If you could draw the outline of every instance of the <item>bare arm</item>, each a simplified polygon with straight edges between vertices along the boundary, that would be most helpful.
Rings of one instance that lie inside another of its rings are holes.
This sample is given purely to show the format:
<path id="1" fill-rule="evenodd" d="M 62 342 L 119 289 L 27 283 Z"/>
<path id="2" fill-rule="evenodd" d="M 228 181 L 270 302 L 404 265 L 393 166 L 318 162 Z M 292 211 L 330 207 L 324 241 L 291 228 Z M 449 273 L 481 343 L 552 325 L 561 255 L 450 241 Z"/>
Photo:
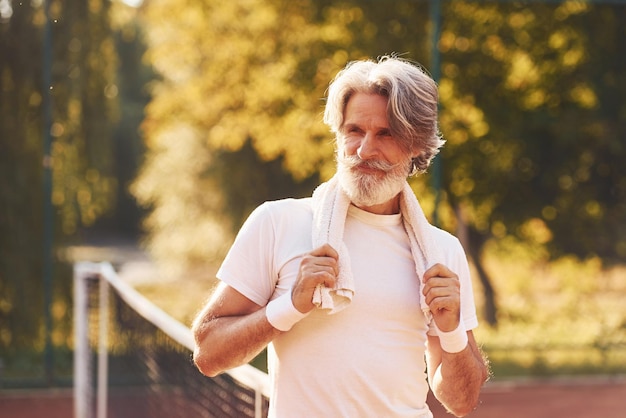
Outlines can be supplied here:
<path id="1" fill-rule="evenodd" d="M 437 399 L 453 414 L 460 417 L 467 415 L 477 407 L 481 387 L 488 378 L 489 374 L 486 360 L 478 348 L 472 331 L 467 331 L 467 346 L 459 352 L 450 353 L 443 350 L 440 342 L 440 338 L 436 336 L 429 336 L 426 356 L 430 386 Z M 450 332 L 458 328 L 461 320 L 460 309 L 460 288 L 458 277 L 443 265 L 435 265 L 424 274 L 424 287 L 423 291 L 437 327 L 441 331 Z"/>
<path id="2" fill-rule="evenodd" d="M 427 359 L 429 382 L 435 396 L 450 412 L 459 417 L 467 415 L 477 407 L 481 388 L 488 377 L 488 369 L 486 361 L 478 348 L 472 332 L 468 330 L 468 346 L 461 352 L 452 354 L 442 351 L 438 337 L 428 336 Z"/>
<path id="3" fill-rule="evenodd" d="M 196 347 L 194 351 L 194 361 L 199 370 L 205 375 L 213 377 L 231 368 L 247 363 L 263 350 L 271 340 L 281 333 L 269 323 L 265 315 L 265 308 L 256 304 L 231 287 L 222 282 L 208 303 L 194 321 L 192 328 L 196 343 Z"/>
<path id="4" fill-rule="evenodd" d="M 275 338 L 282 333 L 268 321 L 266 314 L 267 307 L 263 307 L 255 303 L 230 286 L 222 283 L 194 321 L 192 328 L 196 344 L 194 352 L 194 361 L 199 370 L 207 376 L 214 376 L 229 369 L 249 362 Z M 334 286 L 337 273 L 337 253 L 331 246 L 324 245 L 303 256 L 297 279 L 291 292 L 287 297 L 291 297 L 293 306 L 301 313 L 309 312 L 314 308 L 312 298 L 315 287 L 320 283 L 330 287 Z"/>

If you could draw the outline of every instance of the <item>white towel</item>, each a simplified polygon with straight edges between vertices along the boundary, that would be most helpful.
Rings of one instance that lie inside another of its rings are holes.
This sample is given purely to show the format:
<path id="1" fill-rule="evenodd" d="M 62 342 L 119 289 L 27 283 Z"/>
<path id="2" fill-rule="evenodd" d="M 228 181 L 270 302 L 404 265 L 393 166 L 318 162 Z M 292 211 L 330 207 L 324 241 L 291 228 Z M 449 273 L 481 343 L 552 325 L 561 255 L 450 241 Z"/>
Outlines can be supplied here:
<path id="1" fill-rule="evenodd" d="M 329 243 L 338 253 L 339 274 L 334 288 L 329 288 L 319 284 L 316 288 L 313 297 L 313 303 L 320 308 L 329 310 L 329 315 L 340 311 L 349 305 L 355 292 L 354 279 L 352 274 L 348 250 L 343 240 L 343 233 L 348 210 L 351 203 L 348 197 L 339 185 L 336 175 L 331 180 L 320 185 L 313 193 L 313 217 L 312 238 L 313 248 Z M 411 251 L 415 262 L 416 273 L 421 283 L 426 270 L 435 264 L 443 261 L 440 249 L 432 237 L 433 229 L 424 214 L 410 186 L 406 183 L 401 193 L 400 206 L 403 222 L 409 238 Z M 429 322 L 433 318 L 420 288 L 419 296 L 421 309 Z"/>

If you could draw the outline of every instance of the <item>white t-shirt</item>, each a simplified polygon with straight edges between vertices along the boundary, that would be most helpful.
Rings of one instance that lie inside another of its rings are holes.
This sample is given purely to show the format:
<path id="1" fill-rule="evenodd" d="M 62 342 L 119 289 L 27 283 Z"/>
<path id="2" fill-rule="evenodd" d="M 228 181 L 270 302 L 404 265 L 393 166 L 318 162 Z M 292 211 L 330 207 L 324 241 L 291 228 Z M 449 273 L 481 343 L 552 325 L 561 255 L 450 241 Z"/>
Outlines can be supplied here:
<path id="1" fill-rule="evenodd" d="M 351 206 L 345 223 L 344 240 L 349 252 L 355 284 L 355 293 L 350 306 L 332 316 L 321 310 L 315 310 L 291 329 L 274 340 L 268 347 L 268 366 L 273 392 L 270 402 L 269 417 L 433 417 L 426 404 L 428 388 L 426 377 L 425 348 L 428 333 L 435 335 L 434 329 L 429 328 L 419 304 L 420 281 L 416 274 L 408 238 L 399 215 L 376 215 Z M 289 290 L 296 279 L 302 255 L 312 250 L 312 219 L 311 198 L 282 200 L 263 204 L 252 213 L 242 228 L 217 274 L 218 278 L 261 306 Z M 445 264 L 458 275 L 461 283 L 462 315 L 466 329 L 474 329 L 477 322 L 467 261 L 459 240 L 440 229 L 435 238 L 445 250 Z"/>

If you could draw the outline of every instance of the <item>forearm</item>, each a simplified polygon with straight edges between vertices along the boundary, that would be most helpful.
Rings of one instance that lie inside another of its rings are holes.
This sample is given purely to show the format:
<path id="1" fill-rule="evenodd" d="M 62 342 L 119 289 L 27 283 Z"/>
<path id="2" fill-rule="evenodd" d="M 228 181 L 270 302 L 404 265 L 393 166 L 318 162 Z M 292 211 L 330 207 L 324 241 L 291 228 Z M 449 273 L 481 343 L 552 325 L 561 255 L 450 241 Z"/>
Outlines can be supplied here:
<path id="1" fill-rule="evenodd" d="M 468 414 L 475 409 L 478 404 L 480 390 L 488 377 L 488 368 L 483 356 L 474 344 L 469 344 L 462 352 L 452 354 L 441 350 L 441 362 L 434 372 L 430 374 L 432 390 L 439 401 L 453 414 L 460 417 Z"/>
<path id="2" fill-rule="evenodd" d="M 281 333 L 268 322 L 265 313 L 265 307 L 249 314 L 240 316 L 227 316 L 216 318 L 205 317 L 196 322 L 193 327 L 194 336 L 196 340 L 196 347 L 194 351 L 194 361 L 200 371 L 204 374 L 212 377 L 232 368 L 249 362 L 259 353 L 277 336 Z"/>

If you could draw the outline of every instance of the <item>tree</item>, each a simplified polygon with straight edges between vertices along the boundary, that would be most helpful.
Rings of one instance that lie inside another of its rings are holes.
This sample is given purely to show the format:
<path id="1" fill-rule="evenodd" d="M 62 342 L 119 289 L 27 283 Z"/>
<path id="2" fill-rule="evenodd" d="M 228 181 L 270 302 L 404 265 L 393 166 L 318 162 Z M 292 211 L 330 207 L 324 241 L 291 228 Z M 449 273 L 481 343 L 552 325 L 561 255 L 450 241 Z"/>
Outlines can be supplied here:
<path id="1" fill-rule="evenodd" d="M 553 256 L 570 253 L 583 257 L 593 254 L 616 261 L 624 257 L 624 174 L 618 163 L 623 156 L 620 94 L 624 88 L 622 45 L 618 45 L 624 30 L 618 22 L 624 6 L 564 2 L 559 4 L 453 1 L 444 3 L 442 35 L 438 47 L 442 56 L 440 87 L 441 129 L 448 142 L 440 157 L 443 162 L 443 226 L 450 230 L 464 225 L 468 230 L 468 251 L 478 271 L 486 296 L 486 319 L 494 325 L 497 320 L 495 288 L 482 260 L 485 245 L 492 240 L 513 237 L 548 249 Z M 253 179 L 259 166 L 239 164 L 239 158 L 224 158 L 232 152 L 255 152 L 260 162 L 277 162 L 294 183 L 311 176 L 326 179 L 333 173 L 332 146 L 326 127 L 321 124 L 322 98 L 331 77 L 350 60 L 395 52 L 428 65 L 430 39 L 427 1 L 283 1 L 251 0 L 236 3 L 213 0 L 179 3 L 172 0 L 156 0 L 145 6 L 149 45 L 148 57 L 163 79 L 156 83 L 144 126 L 148 150 L 146 164 L 134 187 L 135 194 L 152 210 L 147 222 L 157 256 L 203 262 L 224 250 L 242 217 L 257 202 L 247 201 L 223 179 Z M 424 177 L 413 184 L 427 193 L 423 200 L 430 204 Z M 256 186 L 254 200 L 270 198 Z M 595 48 L 591 39 L 602 39 L 602 48 Z M 229 208 L 244 207 L 231 216 Z"/>
<path id="2" fill-rule="evenodd" d="M 0 224 L 0 246 L 3 255 L 0 259 L 0 291 L 2 326 L 1 339 L 3 348 L 16 344 L 23 346 L 28 340 L 14 341 L 24 335 L 31 338 L 37 331 L 36 322 L 25 322 L 20 333 L 17 317 L 26 313 L 27 301 L 42 301 L 41 296 L 36 293 L 36 286 L 27 286 L 23 279 L 30 276 L 41 277 L 40 263 L 42 248 L 35 244 L 41 235 L 42 227 L 41 211 L 33 210 L 42 208 L 41 195 L 41 169 L 42 153 L 40 143 L 40 131 L 41 121 L 37 112 L 42 97 L 40 84 L 41 76 L 41 46 L 36 37 L 32 36 L 34 27 L 33 22 L 38 15 L 37 10 L 30 7 L 19 7 L 2 15 L 0 46 L 1 53 L 0 70 L 2 86 L 0 101 L 1 134 L 0 171 L 0 189 L 2 194 Z M 34 185 L 35 193 L 23 193 Z M 40 27 L 34 32 L 41 34 Z"/>
<path id="3" fill-rule="evenodd" d="M 114 120 L 116 89 L 115 81 L 116 55 L 108 22 L 109 1 L 98 0 L 87 2 L 50 2 L 52 33 L 52 85 L 43 85 L 43 28 L 46 18 L 42 2 L 4 2 L 0 24 L 0 72 L 1 80 L 0 107 L 0 192 L 3 196 L 0 211 L 0 250 L 3 255 L 0 261 L 0 338 L 3 355 L 15 356 L 33 352 L 33 347 L 41 347 L 44 314 L 42 285 L 44 249 L 42 244 L 44 203 L 42 162 L 51 166 L 53 180 L 52 199 L 55 225 L 54 254 L 75 234 L 80 226 L 91 224 L 108 209 L 115 189 L 115 182 L 108 174 L 110 159 L 110 135 Z M 65 347 L 71 330 L 70 309 L 71 283 L 68 270 L 59 259 L 55 258 L 54 313 L 55 328 L 51 338 L 56 347 Z M 43 131 L 44 97 L 48 93 L 52 101 L 52 124 L 50 132 L 53 142 L 50 156 L 44 160 Z"/>
<path id="4" fill-rule="evenodd" d="M 623 64 L 623 46 L 617 45 L 624 31 L 619 22 L 619 7 L 568 3 L 557 5 L 481 5 L 469 2 L 453 2 L 447 11 L 440 47 L 444 57 L 441 86 L 442 124 L 448 143 L 444 153 L 446 194 L 452 207 L 462 207 L 467 215 L 470 243 L 468 247 L 487 291 L 492 290 L 491 282 L 480 262 L 485 242 L 493 238 L 501 239 L 508 235 L 539 245 L 545 245 L 551 257 L 572 253 L 580 257 L 599 256 L 607 261 L 624 258 L 623 229 L 626 199 L 623 186 L 624 167 L 617 162 L 625 157 L 620 139 L 624 134 L 624 124 L 617 115 L 624 109 L 613 96 L 624 89 Z M 486 315 L 491 324 L 496 322 L 495 303 L 491 302 Z"/>
<path id="5" fill-rule="evenodd" d="M 132 190 L 143 204 L 153 208 L 146 222 L 150 232 L 150 246 L 159 259 L 191 264 L 204 263 L 223 253 L 244 212 L 250 210 L 251 202 L 234 201 L 231 197 L 244 194 L 231 186 L 244 187 L 258 177 L 258 164 L 230 166 L 221 165 L 230 174 L 217 177 L 208 174 L 231 154 L 249 155 L 248 145 L 258 155 L 258 163 L 277 161 L 282 169 L 282 180 L 297 187 L 319 173 L 327 176 L 332 169 L 332 145 L 326 130 L 321 123 L 322 104 L 319 100 L 336 65 L 328 56 L 321 63 L 317 60 L 326 44 L 343 35 L 345 31 L 338 22 L 321 30 L 315 22 L 316 9 L 307 1 L 184 1 L 161 0 L 146 4 L 145 16 L 148 44 L 148 58 L 163 79 L 155 85 L 144 125 L 147 151 L 146 162 Z M 256 199 L 263 200 L 275 196 L 259 193 L 264 189 L 247 187 L 244 192 L 255 193 Z M 248 180 L 235 183 L 230 181 L 237 178 Z"/>
<path id="6" fill-rule="evenodd" d="M 324 93 L 330 80 L 349 60 L 369 56 L 375 49 L 380 56 L 397 41 L 406 38 L 417 39 L 426 33 L 426 17 L 409 2 L 395 2 L 390 6 L 375 1 L 376 9 L 369 12 L 389 18 L 388 26 L 380 29 L 369 20 L 358 2 L 329 2 L 251 0 L 240 2 L 215 1 L 187 2 L 161 0 L 148 3 L 145 9 L 145 25 L 148 36 L 148 58 L 162 78 L 154 87 L 144 126 L 148 151 L 145 163 L 133 189 L 139 200 L 152 210 L 146 221 L 149 246 L 159 260 L 171 260 L 177 265 L 203 263 L 222 255 L 245 216 L 261 201 L 279 197 L 309 194 L 315 184 L 334 174 L 333 147 L 331 135 L 321 120 Z M 266 172 L 273 187 L 261 187 L 258 180 L 265 177 Z M 421 20 L 423 25 L 414 25 L 409 22 L 413 18 Z M 251 150 L 257 157 L 249 159 Z"/>

